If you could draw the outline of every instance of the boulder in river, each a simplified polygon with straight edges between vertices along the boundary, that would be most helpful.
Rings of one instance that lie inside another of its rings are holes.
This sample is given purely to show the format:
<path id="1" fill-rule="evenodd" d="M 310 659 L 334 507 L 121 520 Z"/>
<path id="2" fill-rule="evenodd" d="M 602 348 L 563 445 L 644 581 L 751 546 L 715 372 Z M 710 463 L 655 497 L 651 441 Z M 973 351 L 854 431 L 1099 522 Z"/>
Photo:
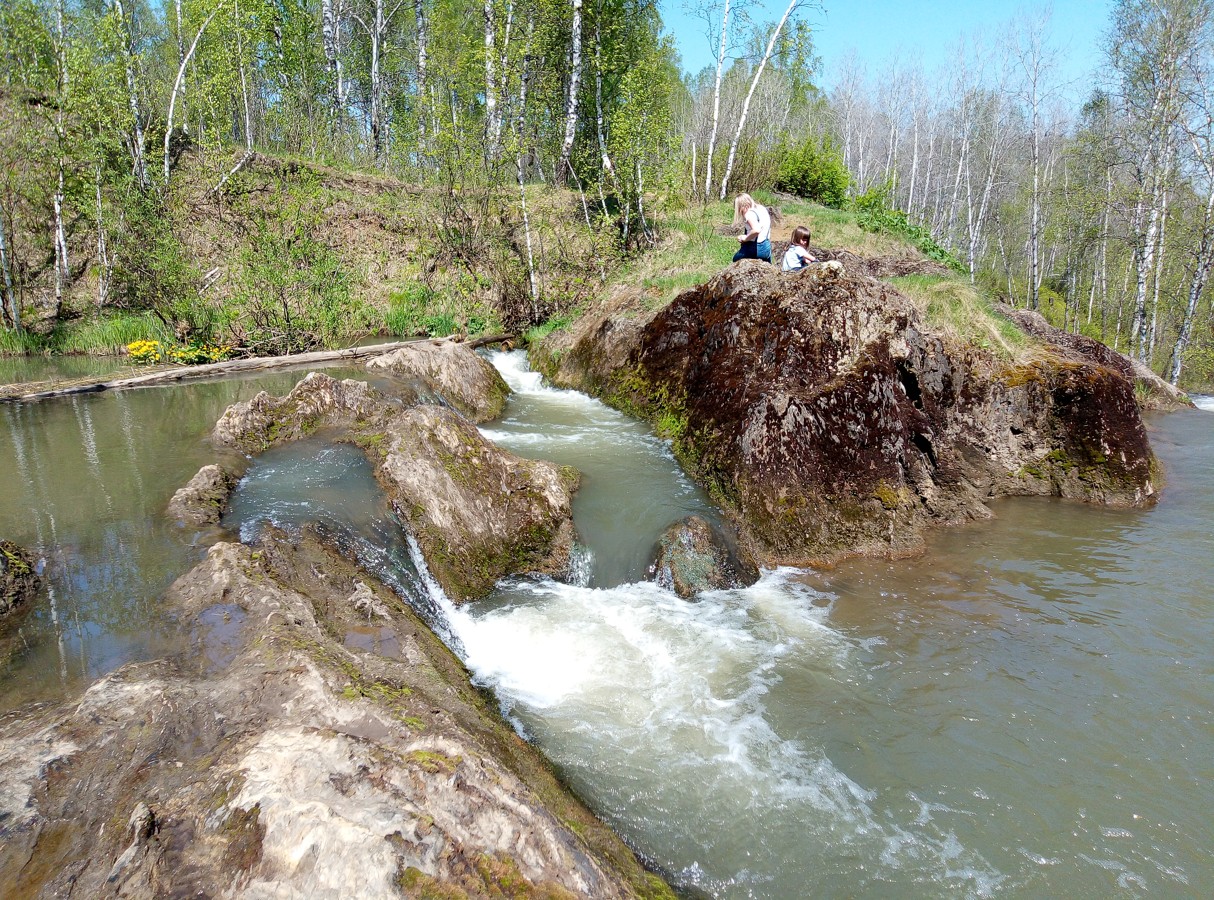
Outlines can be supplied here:
<path id="1" fill-rule="evenodd" d="M 362 433 L 359 438 L 377 465 L 376 474 L 410 531 L 414 534 L 432 573 L 455 603 L 486 595 L 497 581 L 507 575 L 528 573 L 565 574 L 574 542 L 571 503 L 580 478 L 575 469 L 543 461 L 528 460 L 497 447 L 462 416 L 444 407 L 425 405 L 411 408 L 394 417 L 382 433 Z"/>
<path id="2" fill-rule="evenodd" d="M 36 593 L 40 579 L 30 554 L 18 544 L 7 540 L 0 540 L 0 621 L 15 611 L 25 606 L 31 597 Z"/>
<path id="3" fill-rule="evenodd" d="M 709 523 L 700 516 L 692 515 L 670 526 L 659 538 L 656 558 L 653 567 L 655 581 L 687 600 L 704 591 L 745 586 L 754 582 L 758 576 L 757 571 L 739 561 Z"/>
<path id="4" fill-rule="evenodd" d="M 360 381 L 337 381 L 321 373 L 310 373 L 286 397 L 274 398 L 264 392 L 225 411 L 212 433 L 216 444 L 254 452 L 327 429 L 335 440 L 353 442 L 362 447 L 403 521 L 416 538 L 430 570 L 454 603 L 485 596 L 503 576 L 530 573 L 561 575 L 567 570 L 574 541 L 571 504 L 580 477 L 574 468 L 517 457 L 487 440 L 466 417 L 450 408 L 431 404 L 407 407 Z"/>
<path id="5" fill-rule="evenodd" d="M 312 434 L 324 427 L 349 427 L 372 420 L 380 421 L 391 412 L 391 404 L 385 397 L 365 382 L 349 379 L 338 381 L 321 372 L 310 372 L 285 397 L 276 398 L 263 391 L 250 400 L 234 404 L 223 413 L 212 433 L 212 440 L 221 447 L 231 447 L 246 453 L 257 453 Z"/>
<path id="6" fill-rule="evenodd" d="M 239 477 L 216 463 L 202 467 L 186 485 L 176 491 L 168 505 L 167 514 L 185 524 L 198 526 L 218 524 L 231 494 Z"/>
<path id="7" fill-rule="evenodd" d="M 837 260 L 789 274 L 757 261 L 741 261 L 657 311 L 645 309 L 644 298 L 623 294 L 565 332 L 556 332 L 533 356 L 536 366 L 559 386 L 586 390 L 627 411 L 663 424 L 681 461 L 734 518 L 745 550 L 765 565 L 822 563 L 853 553 L 904 554 L 920 550 L 924 526 L 990 515 L 987 501 L 1003 495 L 1045 494 L 1124 506 L 1154 503 L 1156 466 L 1129 379 L 1109 362 L 1062 353 L 1047 344 L 1034 344 L 1020 354 L 1002 353 L 929 324 L 914 303 L 886 282 L 844 270 Z"/>
<path id="8" fill-rule="evenodd" d="M 399 598 L 337 551 L 306 535 L 296 544 L 276 533 L 256 549 L 223 542 L 213 546 L 203 562 L 176 582 L 165 599 L 188 625 L 197 654 L 124 666 L 90 686 L 78 700 L 55 708 L 40 704 L 6 714 L 0 747 L 0 896 L 151 897 L 674 897 L 662 881 L 644 870 L 618 837 L 563 788 L 544 759 L 504 724 L 493 701 L 471 686 L 467 671 Z"/>
<path id="9" fill-rule="evenodd" d="M 413 343 L 394 351 L 369 360 L 366 365 L 368 372 L 420 381 L 446 402 L 476 423 L 492 420 L 502 415 L 511 390 L 493 365 L 464 344 L 448 340 Z"/>

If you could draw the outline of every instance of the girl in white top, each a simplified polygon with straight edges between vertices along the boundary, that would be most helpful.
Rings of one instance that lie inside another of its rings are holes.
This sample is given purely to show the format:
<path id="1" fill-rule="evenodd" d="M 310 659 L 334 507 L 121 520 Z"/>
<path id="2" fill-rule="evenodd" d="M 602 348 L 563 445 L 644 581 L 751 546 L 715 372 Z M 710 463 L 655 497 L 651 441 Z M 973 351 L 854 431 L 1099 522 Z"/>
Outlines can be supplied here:
<path id="1" fill-rule="evenodd" d="M 771 263 L 770 216 L 767 209 L 753 200 L 749 194 L 743 192 L 735 200 L 735 214 L 734 225 L 745 225 L 747 231 L 739 237 L 740 247 L 732 261 L 748 258 L 759 258 Z"/>
<path id="2" fill-rule="evenodd" d="M 804 226 L 797 226 L 792 233 L 789 247 L 783 258 L 782 270 L 787 272 L 797 270 L 805 267 L 816 260 L 810 253 L 808 249 L 810 238 L 810 230 Z"/>

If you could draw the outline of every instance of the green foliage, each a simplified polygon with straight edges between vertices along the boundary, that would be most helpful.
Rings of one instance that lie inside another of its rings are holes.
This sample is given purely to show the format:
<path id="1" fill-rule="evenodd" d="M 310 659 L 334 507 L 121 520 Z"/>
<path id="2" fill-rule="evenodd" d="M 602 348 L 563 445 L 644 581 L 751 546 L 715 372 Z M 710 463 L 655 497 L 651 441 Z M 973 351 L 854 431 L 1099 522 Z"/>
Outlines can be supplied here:
<path id="1" fill-rule="evenodd" d="M 60 325 L 51 336 L 51 345 L 56 353 L 119 353 L 130 344 L 137 341 L 168 342 L 172 339 L 172 333 L 158 317 L 151 312 L 131 313 L 119 312 L 102 316 L 79 324 Z"/>
<path id="2" fill-rule="evenodd" d="M 554 332 L 566 328 L 574 319 L 573 315 L 561 314 L 550 318 L 542 324 L 528 329 L 522 334 L 526 344 L 537 344 Z"/>
<path id="3" fill-rule="evenodd" d="M 301 219 L 279 231 L 279 224 L 261 220 L 250 246 L 241 253 L 234 302 L 238 320 L 233 324 L 249 347 L 259 353 L 282 354 L 333 346 L 360 330 L 370 330 L 378 324 L 374 311 L 350 296 L 350 276 L 337 252 L 314 236 L 312 227 Z"/>
<path id="4" fill-rule="evenodd" d="M 811 135 L 797 145 L 783 150 L 782 155 L 783 159 L 776 180 L 777 188 L 833 208 L 841 208 L 845 205 L 850 184 L 850 176 L 839 151 L 829 139 L 819 139 Z"/>
<path id="5" fill-rule="evenodd" d="M 927 228 L 910 223 L 906 212 L 890 207 L 891 190 L 889 185 L 879 185 L 852 199 L 852 208 L 859 213 L 858 225 L 861 229 L 875 233 L 887 233 L 906 239 L 930 259 L 937 261 L 962 274 L 969 272 L 964 264 L 935 240 Z"/>

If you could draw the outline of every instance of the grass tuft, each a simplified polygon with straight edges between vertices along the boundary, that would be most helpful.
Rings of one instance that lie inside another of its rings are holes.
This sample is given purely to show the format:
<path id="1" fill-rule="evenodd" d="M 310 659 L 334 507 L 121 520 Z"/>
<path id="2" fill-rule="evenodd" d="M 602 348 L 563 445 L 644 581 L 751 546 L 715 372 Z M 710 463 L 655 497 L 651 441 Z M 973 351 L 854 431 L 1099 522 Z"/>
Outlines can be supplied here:
<path id="1" fill-rule="evenodd" d="M 916 303 L 930 325 L 961 340 L 991 351 L 998 357 L 1011 362 L 1026 361 L 1036 344 L 1016 325 L 997 312 L 977 288 L 964 279 L 955 276 L 911 275 L 889 279 L 891 283 Z"/>

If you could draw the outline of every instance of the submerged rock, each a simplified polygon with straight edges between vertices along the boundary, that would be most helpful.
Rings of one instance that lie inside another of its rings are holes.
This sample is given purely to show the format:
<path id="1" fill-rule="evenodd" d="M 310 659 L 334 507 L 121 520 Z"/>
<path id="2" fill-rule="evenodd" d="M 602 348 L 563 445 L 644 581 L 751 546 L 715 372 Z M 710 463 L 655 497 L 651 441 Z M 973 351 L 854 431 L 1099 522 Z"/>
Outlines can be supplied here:
<path id="1" fill-rule="evenodd" d="M 12 541 L 0 540 L 0 621 L 15 611 L 23 607 L 36 592 L 40 580 L 32 558 L 26 550 Z"/>
<path id="2" fill-rule="evenodd" d="M 998 357 L 990 350 L 929 329 L 914 304 L 888 284 L 828 263 L 797 273 L 781 273 L 762 263 L 743 260 L 656 312 L 622 297 L 536 352 L 536 365 L 559 385 L 587 390 L 619 407 L 665 424 L 680 458 L 736 520 L 744 548 L 764 565 L 816 563 L 857 552 L 902 554 L 919 550 L 924 526 L 990 515 L 986 501 L 1005 494 L 1047 494 L 1131 507 L 1154 502 L 1154 463 L 1131 383 L 1116 366 L 1040 347 L 1020 361 Z"/>
<path id="3" fill-rule="evenodd" d="M 365 365 L 369 372 L 419 380 L 450 405 L 478 424 L 496 418 L 502 414 L 511 390 L 494 366 L 465 345 L 454 341 L 432 341 L 415 343 L 371 360 Z"/>
<path id="4" fill-rule="evenodd" d="M 497 581 L 507 575 L 527 573 L 565 574 L 574 542 L 571 504 L 580 476 L 570 467 L 520 458 L 494 445 L 463 417 L 444 407 L 418 406 L 395 417 L 382 434 L 362 435 L 362 442 L 378 448 L 376 475 L 417 540 L 429 568 L 454 603 L 486 595 Z"/>
<path id="5" fill-rule="evenodd" d="M 686 599 L 705 591 L 745 586 L 753 583 L 758 577 L 758 571 L 741 563 L 707 521 L 693 514 L 668 528 L 659 539 L 656 559 L 652 568 L 656 582 Z"/>
<path id="6" fill-rule="evenodd" d="M 202 467 L 186 485 L 175 492 L 167 507 L 167 514 L 185 524 L 198 526 L 215 524 L 219 522 L 229 498 L 239 479 L 237 475 L 215 464 Z"/>
<path id="7" fill-rule="evenodd" d="M 673 897 L 663 882 L 643 870 L 623 843 L 563 788 L 543 759 L 504 724 L 492 702 L 473 688 L 462 665 L 396 596 L 334 551 L 307 537 L 296 547 L 277 534 L 258 550 L 221 542 L 166 597 L 192 625 L 201 654 L 125 666 L 92 685 L 79 700 L 57 709 L 38 705 L 6 716 L 0 749 L 0 895 L 157 898 L 170 896 L 253 897 Z M 348 637 L 368 621 L 350 598 L 371 593 L 387 617 L 374 620 L 387 656 L 357 649 Z"/>

